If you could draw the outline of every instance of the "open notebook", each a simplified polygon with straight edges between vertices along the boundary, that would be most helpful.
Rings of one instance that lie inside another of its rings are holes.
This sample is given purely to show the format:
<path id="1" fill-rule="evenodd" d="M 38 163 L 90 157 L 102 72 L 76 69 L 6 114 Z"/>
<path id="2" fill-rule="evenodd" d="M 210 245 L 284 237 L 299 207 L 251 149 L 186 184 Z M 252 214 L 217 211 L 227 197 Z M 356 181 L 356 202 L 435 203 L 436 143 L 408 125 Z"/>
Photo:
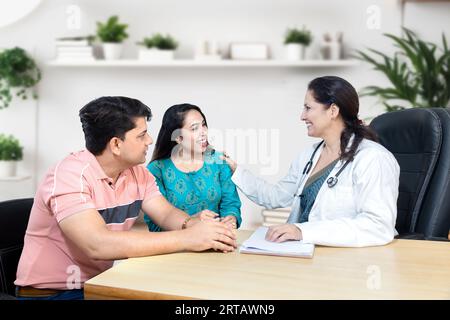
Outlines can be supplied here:
<path id="1" fill-rule="evenodd" d="M 239 252 L 242 253 L 258 254 L 269 255 L 284 256 L 295 257 L 312 258 L 314 253 L 315 244 L 304 243 L 301 241 L 288 241 L 280 243 L 271 242 L 265 240 L 265 236 L 268 229 L 267 227 L 259 227 L 251 236 L 250 238 L 243 242 L 240 248 Z"/>

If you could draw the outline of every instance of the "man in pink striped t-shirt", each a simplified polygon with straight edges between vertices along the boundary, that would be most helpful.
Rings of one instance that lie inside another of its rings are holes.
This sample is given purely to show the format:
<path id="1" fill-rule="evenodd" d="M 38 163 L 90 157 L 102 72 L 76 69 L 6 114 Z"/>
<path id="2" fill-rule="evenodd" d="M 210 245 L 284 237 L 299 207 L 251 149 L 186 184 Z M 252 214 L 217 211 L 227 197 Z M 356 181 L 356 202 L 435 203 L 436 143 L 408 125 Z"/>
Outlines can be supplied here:
<path id="1" fill-rule="evenodd" d="M 87 150 L 72 153 L 48 171 L 37 191 L 25 237 L 24 248 L 19 262 L 16 282 L 16 297 L 24 299 L 60 299 L 83 298 L 82 289 L 84 282 L 111 267 L 115 259 L 120 259 L 189 250 L 200 251 L 212 248 L 226 252 L 236 248 L 236 235 L 232 227 L 212 219 L 213 212 L 204 211 L 192 217 L 169 204 L 159 192 L 154 178 L 145 167 L 141 166 L 145 161 L 147 150 L 152 141 L 147 132 L 147 122 L 151 117 L 151 110 L 138 100 L 124 97 L 102 97 L 89 103 L 80 110 L 80 117 L 85 137 Z M 149 214 L 151 219 L 168 232 L 159 233 L 130 231 L 141 210 Z"/>

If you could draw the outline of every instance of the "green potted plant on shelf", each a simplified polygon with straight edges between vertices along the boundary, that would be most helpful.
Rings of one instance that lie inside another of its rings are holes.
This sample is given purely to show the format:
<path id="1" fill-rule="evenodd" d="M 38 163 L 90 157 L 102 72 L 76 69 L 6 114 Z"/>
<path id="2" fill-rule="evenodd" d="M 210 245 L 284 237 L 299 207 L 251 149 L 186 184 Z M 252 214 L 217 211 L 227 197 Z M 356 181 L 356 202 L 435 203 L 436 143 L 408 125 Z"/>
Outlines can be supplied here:
<path id="1" fill-rule="evenodd" d="M 291 28 L 286 31 L 285 38 L 284 42 L 286 50 L 286 56 L 288 60 L 297 60 L 305 58 L 306 47 L 308 47 L 311 43 L 313 38 L 310 29 L 309 31 L 304 25 L 302 29 Z"/>
<path id="2" fill-rule="evenodd" d="M 10 49 L 6 49 L 0 52 L 0 109 L 8 107 L 13 99 L 14 91 L 16 96 L 24 100 L 28 98 L 29 91 L 34 88 L 41 78 L 41 73 L 33 58 L 28 55 L 24 49 L 17 47 Z M 32 94 L 33 98 L 37 98 L 37 95 L 34 91 Z"/>
<path id="3" fill-rule="evenodd" d="M 450 107 L 450 52 L 444 33 L 442 37 L 442 47 L 440 48 L 435 44 L 421 40 L 413 31 L 403 28 L 403 33 L 401 37 L 390 34 L 383 34 L 392 40 L 397 49 L 393 54 L 388 55 L 374 49 L 368 49 L 369 52 L 357 51 L 356 58 L 368 62 L 377 70 L 383 73 L 388 79 L 391 85 L 387 87 L 371 86 L 363 88 L 361 95 L 378 97 L 388 112 L 404 109 L 408 107 Z"/>
<path id="4" fill-rule="evenodd" d="M 145 48 L 140 48 L 139 53 L 139 60 L 174 60 L 174 50 L 178 47 L 178 43 L 172 36 L 168 35 L 165 36 L 158 33 L 150 37 L 145 37 L 142 41 L 137 43 Z"/>
<path id="5" fill-rule="evenodd" d="M 123 46 L 122 42 L 129 37 L 126 31 L 128 25 L 119 23 L 119 19 L 118 16 L 111 16 L 105 23 L 97 22 L 97 35 L 102 43 L 104 56 L 106 60 L 113 60 L 120 59 L 122 54 Z"/>
<path id="6" fill-rule="evenodd" d="M 18 140 L 11 135 L 0 134 L 0 177 L 11 177 L 16 175 L 17 167 L 17 162 L 23 159 L 23 148 L 20 144 Z"/>

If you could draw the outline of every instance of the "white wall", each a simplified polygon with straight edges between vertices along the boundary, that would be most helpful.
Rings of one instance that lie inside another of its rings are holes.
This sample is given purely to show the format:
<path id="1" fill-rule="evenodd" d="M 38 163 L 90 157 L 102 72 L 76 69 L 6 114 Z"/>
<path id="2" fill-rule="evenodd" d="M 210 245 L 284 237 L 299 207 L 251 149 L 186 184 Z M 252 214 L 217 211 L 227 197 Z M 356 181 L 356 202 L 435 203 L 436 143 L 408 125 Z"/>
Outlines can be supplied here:
<path id="1" fill-rule="evenodd" d="M 125 43 L 125 58 L 134 58 L 137 54 L 136 41 L 155 32 L 170 33 L 182 43 L 176 54 L 178 58 L 191 58 L 197 41 L 206 38 L 218 40 L 224 50 L 231 41 L 261 41 L 269 44 L 274 58 L 283 58 L 282 40 L 286 27 L 306 25 L 314 32 L 315 40 L 308 52 L 308 58 L 316 57 L 320 35 L 326 32 L 343 31 L 347 48 L 374 47 L 381 50 L 393 50 L 381 34 L 385 32 L 398 34 L 400 29 L 400 9 L 398 0 L 319 0 L 315 1 L 277 0 L 247 0 L 243 1 L 207 0 L 131 0 L 127 1 L 111 0 L 46 0 L 30 16 L 14 25 L 0 29 L 0 47 L 21 46 L 33 51 L 43 71 L 43 79 L 39 86 L 39 102 L 16 103 L 7 110 L 0 111 L 0 131 L 16 134 L 26 146 L 26 158 L 22 170 L 31 174 L 38 180 L 42 178 L 47 168 L 71 151 L 82 148 L 84 143 L 77 111 L 91 99 L 104 95 L 125 95 L 140 99 L 151 107 L 155 116 L 150 125 L 150 133 L 156 138 L 163 113 L 168 106 L 182 102 L 189 102 L 199 105 L 206 114 L 211 129 L 271 129 L 279 131 L 279 147 L 270 147 L 270 159 L 279 163 L 278 170 L 265 177 L 272 183 L 285 174 L 293 157 L 312 140 L 306 136 L 304 123 L 300 123 L 299 116 L 307 83 L 316 76 L 331 74 L 346 78 L 359 90 L 365 85 L 386 83 L 382 76 L 372 71 L 365 65 L 347 68 L 324 69 L 316 68 L 292 69 L 160 68 L 58 68 L 46 66 L 46 62 L 53 58 L 54 37 L 94 33 L 96 21 L 103 20 L 113 14 L 119 14 L 121 20 L 130 24 L 130 38 Z M 450 15 L 449 4 L 441 4 L 428 11 L 429 4 L 407 4 L 404 22 L 411 23 L 410 27 L 430 37 L 448 28 Z M 260 222 L 260 208 L 242 196 L 244 227 L 251 228 Z M 69 4 L 77 4 L 82 10 L 82 25 L 79 31 L 67 31 L 65 10 Z M 383 111 L 374 99 L 362 98 L 360 114 L 362 118 L 373 116 Z M 381 11 L 381 29 L 370 30 L 367 26 L 367 9 L 375 4 Z M 17 192 L 12 192 L 12 184 L 0 183 L 2 198 L 17 197 Z M 23 194 L 28 195 L 34 191 L 31 182 L 22 182 Z M 245 165 L 250 155 L 233 154 L 233 150 L 227 150 Z M 426 20 L 420 10 L 424 10 L 433 17 L 433 21 Z M 249 165 L 255 172 L 260 173 L 261 165 Z M 38 138 L 37 147 L 34 143 L 35 132 Z M 35 164 L 32 156 L 38 151 Z M 33 126 L 37 119 L 38 127 Z"/>

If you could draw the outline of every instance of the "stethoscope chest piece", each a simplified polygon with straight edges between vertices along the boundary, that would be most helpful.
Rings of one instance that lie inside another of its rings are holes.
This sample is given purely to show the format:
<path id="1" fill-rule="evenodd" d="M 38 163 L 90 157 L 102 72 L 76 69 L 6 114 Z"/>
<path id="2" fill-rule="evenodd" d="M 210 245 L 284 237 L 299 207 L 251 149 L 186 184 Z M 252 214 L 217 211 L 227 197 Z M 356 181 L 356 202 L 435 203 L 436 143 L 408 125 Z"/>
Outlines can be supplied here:
<path id="1" fill-rule="evenodd" d="M 329 177 L 326 182 L 327 182 L 328 187 L 331 188 L 335 186 L 338 182 L 338 178 L 334 176 L 335 177 Z"/>

